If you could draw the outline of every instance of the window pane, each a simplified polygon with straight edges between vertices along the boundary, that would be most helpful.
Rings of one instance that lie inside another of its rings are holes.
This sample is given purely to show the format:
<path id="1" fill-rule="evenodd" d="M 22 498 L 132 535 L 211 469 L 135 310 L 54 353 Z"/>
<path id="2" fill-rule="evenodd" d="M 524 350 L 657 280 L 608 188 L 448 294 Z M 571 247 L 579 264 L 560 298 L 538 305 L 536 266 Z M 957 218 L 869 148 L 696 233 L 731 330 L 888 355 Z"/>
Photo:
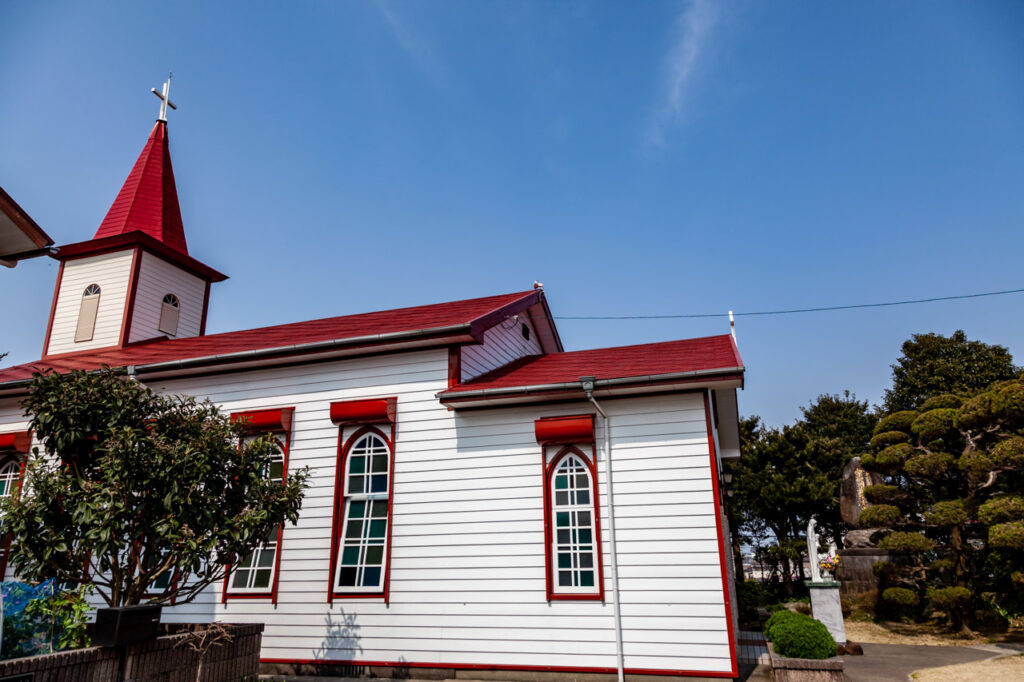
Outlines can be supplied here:
<path id="1" fill-rule="evenodd" d="M 258 588 L 268 588 L 269 586 L 272 571 L 268 570 L 261 570 L 256 572 L 256 578 L 253 587 Z"/>
<path id="2" fill-rule="evenodd" d="M 383 559 L 383 546 L 372 546 L 367 548 L 366 559 L 366 563 L 369 565 L 378 565 L 382 563 Z"/>
<path id="3" fill-rule="evenodd" d="M 358 562 L 359 550 L 359 546 L 354 546 L 352 547 L 344 547 L 343 554 L 342 563 L 346 565 L 353 565 Z"/>
<path id="4" fill-rule="evenodd" d="M 350 568 L 346 567 L 341 569 L 339 583 L 340 586 L 355 586 L 357 568 Z"/>
<path id="5" fill-rule="evenodd" d="M 551 551 L 557 565 L 552 568 L 559 593 L 595 593 L 595 571 L 596 561 L 592 523 L 594 506 L 591 491 L 592 480 L 585 462 L 575 454 L 568 454 L 560 460 L 550 479 L 552 511 L 556 528 L 555 541 Z"/>
<path id="6" fill-rule="evenodd" d="M 376 474 L 372 476 L 372 485 L 371 492 L 377 493 L 380 492 L 387 492 L 387 474 L 379 475 Z"/>
<path id="7" fill-rule="evenodd" d="M 380 582 L 381 572 L 381 568 L 366 568 L 364 575 L 363 586 L 378 586 Z"/>
<path id="8" fill-rule="evenodd" d="M 350 464 L 350 472 L 354 474 L 358 474 L 365 473 L 365 469 L 366 461 L 364 457 L 352 457 Z"/>

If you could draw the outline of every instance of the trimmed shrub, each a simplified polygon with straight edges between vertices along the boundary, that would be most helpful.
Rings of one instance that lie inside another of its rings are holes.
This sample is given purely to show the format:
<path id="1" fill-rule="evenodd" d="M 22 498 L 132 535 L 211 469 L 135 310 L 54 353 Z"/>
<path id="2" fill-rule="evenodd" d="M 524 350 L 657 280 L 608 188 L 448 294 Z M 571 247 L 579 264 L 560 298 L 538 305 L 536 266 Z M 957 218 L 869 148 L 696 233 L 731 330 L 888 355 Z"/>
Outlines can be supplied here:
<path id="1" fill-rule="evenodd" d="M 884 504 L 892 502 L 901 496 L 900 490 L 897 486 L 883 483 L 872 485 L 865 487 L 864 492 L 865 497 L 871 504 Z"/>
<path id="2" fill-rule="evenodd" d="M 881 597 L 888 611 L 893 615 L 899 618 L 906 618 L 912 615 L 920 603 L 920 599 L 917 593 L 910 589 L 899 587 L 890 587 L 883 591 Z"/>
<path id="3" fill-rule="evenodd" d="M 951 500 L 936 503 L 929 508 L 924 514 L 925 521 L 930 524 L 947 527 L 959 525 L 967 521 L 968 517 L 968 513 L 962 500 Z"/>
<path id="4" fill-rule="evenodd" d="M 950 588 L 928 588 L 928 599 L 934 607 L 944 611 L 947 611 L 953 608 L 962 608 L 968 604 L 971 600 L 971 591 L 966 588 L 958 587 Z"/>
<path id="5" fill-rule="evenodd" d="M 773 615 L 775 622 L 770 619 L 765 631 L 766 638 L 772 642 L 777 654 L 784 657 L 811 659 L 825 659 L 835 656 L 837 652 L 836 642 L 823 624 L 809 616 L 791 613 L 787 616 L 783 616 L 781 611 Z"/>
<path id="6" fill-rule="evenodd" d="M 870 443 L 872 447 L 877 450 L 893 445 L 901 443 L 906 443 L 910 440 L 910 436 L 906 433 L 898 431 L 890 431 L 880 433 L 872 437 Z"/>
<path id="7" fill-rule="evenodd" d="M 882 504 L 869 507 L 862 510 L 858 518 L 858 525 L 863 528 L 878 527 L 888 527 L 894 525 L 904 518 L 900 509 L 892 505 Z"/>
<path id="8" fill-rule="evenodd" d="M 904 470 L 908 475 L 928 479 L 933 479 L 950 470 L 956 463 L 955 459 L 950 453 L 937 452 L 918 455 L 907 460 L 904 466 Z"/>
<path id="9" fill-rule="evenodd" d="M 955 424 L 958 413 L 957 409 L 947 408 L 940 408 L 931 410 L 920 415 L 913 423 L 911 429 L 919 438 L 921 442 L 928 443 L 942 438 L 951 432 L 955 431 Z"/>
<path id="10" fill-rule="evenodd" d="M 929 564 L 928 570 L 935 573 L 946 573 L 951 572 L 954 566 L 953 561 L 949 559 L 937 559 Z"/>
<path id="11" fill-rule="evenodd" d="M 892 551 L 905 552 L 918 552 L 929 551 L 934 548 L 934 542 L 920 533 L 912 532 L 897 531 L 891 533 L 881 540 L 878 544 L 880 548 Z"/>
<path id="12" fill-rule="evenodd" d="M 988 525 L 1024 519 L 1024 497 L 1018 496 L 1004 496 L 988 500 L 979 507 L 978 516 L 982 522 Z"/>
<path id="13" fill-rule="evenodd" d="M 1024 418 L 1022 411 L 1024 404 L 1024 384 L 1018 379 L 997 384 L 980 394 L 964 402 L 959 411 L 958 424 L 964 428 L 973 428 L 984 425 L 992 421 L 1005 419 L 1018 421 Z"/>
<path id="14" fill-rule="evenodd" d="M 914 422 L 919 416 L 918 411 L 906 410 L 893 413 L 881 418 L 875 427 L 873 434 L 877 435 L 889 432 L 899 432 L 910 433 L 911 427 Z"/>
<path id="15" fill-rule="evenodd" d="M 1024 522 L 1020 521 L 1016 521 L 996 525 L 989 527 L 989 543 L 991 547 L 1001 549 L 1024 550 Z"/>
<path id="16" fill-rule="evenodd" d="M 1015 469 L 1024 468 L 1024 438 L 1020 437 L 1013 437 L 997 443 L 992 450 L 991 456 L 996 465 L 1001 468 Z"/>
<path id="17" fill-rule="evenodd" d="M 988 453 L 981 451 L 974 451 L 961 456 L 957 464 L 961 470 L 978 475 L 987 475 L 991 470 L 996 468 L 995 464 L 992 458 Z"/>
<path id="18" fill-rule="evenodd" d="M 961 398 L 952 394 L 945 394 L 930 398 L 921 405 L 921 411 L 925 412 L 941 408 L 959 408 L 963 402 Z"/>

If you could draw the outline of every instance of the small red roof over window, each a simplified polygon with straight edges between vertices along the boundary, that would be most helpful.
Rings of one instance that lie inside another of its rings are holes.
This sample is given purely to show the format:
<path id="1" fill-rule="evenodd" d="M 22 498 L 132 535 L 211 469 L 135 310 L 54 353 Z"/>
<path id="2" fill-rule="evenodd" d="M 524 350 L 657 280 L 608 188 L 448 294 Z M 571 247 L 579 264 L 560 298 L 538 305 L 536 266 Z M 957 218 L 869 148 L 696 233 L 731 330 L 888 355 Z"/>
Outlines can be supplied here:
<path id="1" fill-rule="evenodd" d="M 113 236 L 138 230 L 145 233 L 178 252 L 188 254 L 169 150 L 166 122 L 157 121 L 140 155 L 96 233 L 94 239 Z"/>

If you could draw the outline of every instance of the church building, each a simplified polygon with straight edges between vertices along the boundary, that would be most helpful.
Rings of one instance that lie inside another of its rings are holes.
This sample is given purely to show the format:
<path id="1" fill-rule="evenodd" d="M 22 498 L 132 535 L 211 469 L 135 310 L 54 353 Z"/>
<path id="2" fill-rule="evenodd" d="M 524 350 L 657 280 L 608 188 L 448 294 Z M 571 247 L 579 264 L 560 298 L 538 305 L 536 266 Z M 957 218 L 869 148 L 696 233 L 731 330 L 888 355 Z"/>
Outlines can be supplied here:
<path id="1" fill-rule="evenodd" d="M 288 525 L 192 603 L 164 607 L 164 621 L 265 622 L 261 656 L 264 672 L 316 674 L 346 668 L 398 675 L 500 679 L 573 679 L 585 673 L 730 679 L 737 674 L 737 623 L 729 536 L 719 478 L 723 459 L 739 456 L 736 391 L 743 386 L 745 370 L 732 335 L 578 351 L 565 351 L 542 287 L 486 297 L 213 334 L 205 329 L 211 296 L 226 276 L 189 253 L 171 166 L 165 106 L 134 166 L 92 238 L 50 250 L 60 264 L 40 360 L 0 370 L 0 496 L 14 489 L 33 439 L 19 404 L 34 371 L 120 367 L 154 390 L 209 399 L 259 433 L 275 433 L 281 445 L 279 475 L 309 465 L 312 476 L 297 525 Z"/>

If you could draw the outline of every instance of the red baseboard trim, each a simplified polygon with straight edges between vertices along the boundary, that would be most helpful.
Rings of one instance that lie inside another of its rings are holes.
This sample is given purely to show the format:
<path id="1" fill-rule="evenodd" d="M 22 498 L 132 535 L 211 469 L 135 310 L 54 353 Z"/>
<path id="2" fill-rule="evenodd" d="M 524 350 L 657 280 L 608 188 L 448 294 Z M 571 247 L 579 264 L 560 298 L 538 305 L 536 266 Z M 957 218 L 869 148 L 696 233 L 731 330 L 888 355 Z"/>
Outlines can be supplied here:
<path id="1" fill-rule="evenodd" d="M 476 670 L 534 671 L 591 674 L 617 674 L 617 669 L 612 667 L 545 666 L 541 665 L 468 664 L 464 663 L 423 663 L 403 661 L 366 661 L 319 659 L 261 658 L 259 662 L 269 664 L 320 665 L 349 666 L 355 667 L 363 666 Z M 703 671 L 633 668 L 624 668 L 624 674 L 666 676 L 724 678 L 733 678 L 737 674 L 732 671 Z"/>

